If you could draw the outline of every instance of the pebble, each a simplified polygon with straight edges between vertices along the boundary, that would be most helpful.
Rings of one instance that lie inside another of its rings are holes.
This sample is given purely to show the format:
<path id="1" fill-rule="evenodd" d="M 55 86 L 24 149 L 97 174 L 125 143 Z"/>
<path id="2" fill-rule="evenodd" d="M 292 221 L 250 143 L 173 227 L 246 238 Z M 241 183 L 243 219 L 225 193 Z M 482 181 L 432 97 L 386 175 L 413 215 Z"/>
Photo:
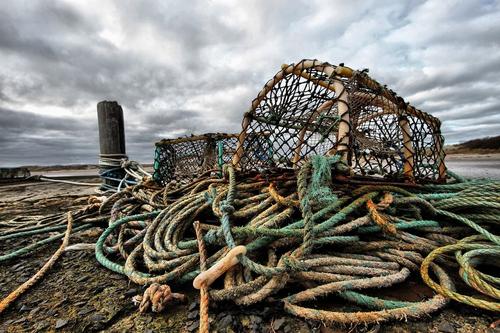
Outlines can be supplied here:
<path id="1" fill-rule="evenodd" d="M 21 312 L 29 311 L 33 309 L 31 308 L 30 307 L 26 305 L 22 305 L 20 309 L 18 310 Z"/>
<path id="2" fill-rule="evenodd" d="M 34 305 L 41 304 L 42 304 L 42 299 L 38 298 L 40 299 L 30 300 L 30 303 Z"/>
<path id="3" fill-rule="evenodd" d="M 188 331 L 192 332 L 198 329 L 199 325 L 199 320 L 197 320 L 192 323 L 192 324 L 187 327 Z"/>
<path id="4" fill-rule="evenodd" d="M 253 325 L 252 326 L 251 321 L 249 317 L 245 316 L 243 316 L 240 321 L 241 325 L 245 328 L 251 328 Z"/>
<path id="5" fill-rule="evenodd" d="M 62 304 L 67 302 L 68 301 L 68 297 L 63 297 L 63 298 L 59 300 L 56 304 L 53 305 L 54 308 L 57 307 L 61 306 Z"/>
<path id="6" fill-rule="evenodd" d="M 63 327 L 67 325 L 69 321 L 66 319 L 58 319 L 56 322 L 55 329 L 58 329 Z"/>
<path id="7" fill-rule="evenodd" d="M 38 331 L 47 331 L 47 327 L 49 326 L 49 323 L 44 321 L 37 323 L 34 327 L 35 330 Z"/>
<path id="8" fill-rule="evenodd" d="M 32 309 L 29 313 L 29 317 L 31 317 L 37 313 L 40 309 L 40 307 L 36 307 Z"/>
<path id="9" fill-rule="evenodd" d="M 283 317 L 275 320 L 274 319 L 273 325 L 273 329 L 275 330 L 279 330 L 284 323 L 285 322 L 285 318 Z"/>
<path id="10" fill-rule="evenodd" d="M 438 327 L 439 332 L 448 333 L 455 333 L 456 331 L 455 327 L 450 323 L 448 322 L 442 322 Z"/>
<path id="11" fill-rule="evenodd" d="M 199 311 L 192 311 L 188 312 L 187 318 L 189 319 L 193 319 L 198 317 L 199 313 Z"/>
<path id="12" fill-rule="evenodd" d="M 128 297 L 133 296 L 137 294 L 138 294 L 138 293 L 137 289 L 133 288 L 131 289 L 127 289 L 129 290 L 125 291 L 124 296 Z"/>
<path id="13" fill-rule="evenodd" d="M 20 270 L 24 269 L 24 267 L 22 263 L 18 263 L 18 264 L 12 266 L 11 269 L 12 270 L 16 272 L 20 271 Z"/>
<path id="14" fill-rule="evenodd" d="M 87 256 L 87 255 L 86 251 L 79 251 L 79 253 L 76 257 L 78 258 L 76 259 L 82 259 Z"/>
<path id="15" fill-rule="evenodd" d="M 49 309 L 46 311 L 46 315 L 50 316 L 54 316 L 55 315 L 57 311 L 54 309 Z"/>
<path id="16" fill-rule="evenodd" d="M 84 308 L 78 312 L 78 315 L 82 316 L 88 314 L 93 311 L 94 311 L 94 309 L 90 307 L 85 307 L 87 308 Z"/>
<path id="17" fill-rule="evenodd" d="M 75 281 L 79 283 L 86 281 L 87 279 L 88 281 L 89 276 L 85 275 L 82 276 Z"/>
<path id="18" fill-rule="evenodd" d="M 219 320 L 218 325 L 218 326 L 222 328 L 227 327 L 231 325 L 233 321 L 233 319 L 232 315 L 229 314 L 224 316 Z"/>
<path id="19" fill-rule="evenodd" d="M 94 288 L 94 293 L 97 294 L 101 293 L 105 288 L 103 287 L 105 286 L 96 286 L 98 287 Z"/>
<path id="20" fill-rule="evenodd" d="M 92 321 L 95 322 L 100 322 L 105 320 L 106 318 L 105 316 L 99 313 L 96 313 L 92 315 L 88 318 Z"/>
<path id="21" fill-rule="evenodd" d="M 195 302 L 192 302 L 189 304 L 188 311 L 190 311 L 198 307 L 199 303 L 198 305 L 198 302 L 194 301 Z"/>

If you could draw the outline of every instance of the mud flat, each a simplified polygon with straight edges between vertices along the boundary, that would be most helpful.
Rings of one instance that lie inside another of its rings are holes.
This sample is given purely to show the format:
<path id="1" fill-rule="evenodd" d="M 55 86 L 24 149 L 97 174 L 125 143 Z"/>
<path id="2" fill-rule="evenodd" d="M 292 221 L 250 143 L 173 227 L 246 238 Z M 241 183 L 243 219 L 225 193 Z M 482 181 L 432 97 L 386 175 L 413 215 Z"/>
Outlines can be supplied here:
<path id="1" fill-rule="evenodd" d="M 198 314 L 197 295 L 190 286 L 172 285 L 173 291 L 187 293 L 189 302 L 171 306 L 162 314 L 139 314 L 131 298 L 143 292 L 142 287 L 129 282 L 125 277 L 107 270 L 96 261 L 93 251 L 67 251 L 50 272 L 26 294 L 16 301 L 0 318 L 0 332 L 198 332 Z M 327 326 L 320 322 L 304 321 L 287 315 L 283 310 L 279 299 L 287 294 L 277 294 L 275 298 L 251 307 L 240 308 L 232 304 L 218 304 L 210 309 L 211 325 L 213 332 L 364 332 L 497 332 L 488 328 L 489 324 L 498 318 L 495 314 L 479 310 L 453 302 L 443 310 L 431 316 L 415 321 L 385 323 L 379 326 Z M 8 185 L 0 183 L 0 221 L 6 221 L 20 214 L 33 214 L 38 216 L 67 211 L 75 195 L 94 194 L 94 189 L 54 183 L 17 183 Z M 0 297 L 3 297 L 34 274 L 60 245 L 58 241 L 34 253 L 0 265 Z M 384 292 L 373 290 L 372 294 L 387 298 L 394 296 L 413 301 L 422 300 L 432 295 L 432 291 L 420 283 L 416 275 L 413 279 Z M 102 230 L 98 227 L 73 235 L 70 243 L 95 242 Z M 11 239 L 0 242 L 0 255 L 32 242 L 36 237 L 21 239 Z M 326 300 L 318 300 L 322 308 L 356 311 L 353 307 L 347 308 L 341 301 L 330 298 Z M 40 200 L 49 200 L 54 197 L 63 198 L 63 203 L 49 205 L 43 210 L 32 210 Z M 95 182 L 95 177 L 84 181 Z"/>

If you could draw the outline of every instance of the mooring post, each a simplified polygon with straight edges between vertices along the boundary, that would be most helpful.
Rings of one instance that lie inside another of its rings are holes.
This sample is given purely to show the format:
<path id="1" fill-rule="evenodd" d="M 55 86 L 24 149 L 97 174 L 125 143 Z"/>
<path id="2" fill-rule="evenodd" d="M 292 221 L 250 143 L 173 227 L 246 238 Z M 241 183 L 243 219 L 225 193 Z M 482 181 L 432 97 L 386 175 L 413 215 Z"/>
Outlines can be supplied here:
<path id="1" fill-rule="evenodd" d="M 127 159 L 125 144 L 125 137 L 123 111 L 121 106 L 115 101 L 102 101 L 97 104 L 97 108 L 99 135 L 100 151 L 99 161 L 100 173 L 103 179 L 103 184 L 115 187 L 119 186 L 120 180 L 126 175 L 121 166 L 121 159 Z"/>

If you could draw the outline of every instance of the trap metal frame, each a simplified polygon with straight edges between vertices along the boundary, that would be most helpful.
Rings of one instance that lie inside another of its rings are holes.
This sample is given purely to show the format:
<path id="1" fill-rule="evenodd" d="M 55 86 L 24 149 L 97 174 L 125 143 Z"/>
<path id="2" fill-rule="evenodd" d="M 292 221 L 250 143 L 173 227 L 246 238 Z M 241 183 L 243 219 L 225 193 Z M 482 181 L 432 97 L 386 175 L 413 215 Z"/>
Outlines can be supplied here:
<path id="1" fill-rule="evenodd" d="M 366 70 L 356 71 L 342 64 L 338 66 L 316 60 L 302 60 L 296 64 L 286 65 L 267 83 L 252 102 L 250 110 L 245 113 L 236 151 L 232 161 L 234 166 L 243 171 L 300 167 L 309 156 L 341 154 L 343 161 L 349 165 L 355 176 L 410 182 L 444 182 L 446 178 L 446 168 L 444 162 L 443 137 L 440 130 L 440 120 L 413 107 L 391 90 L 369 77 Z M 269 152 L 262 156 L 262 151 Z"/>

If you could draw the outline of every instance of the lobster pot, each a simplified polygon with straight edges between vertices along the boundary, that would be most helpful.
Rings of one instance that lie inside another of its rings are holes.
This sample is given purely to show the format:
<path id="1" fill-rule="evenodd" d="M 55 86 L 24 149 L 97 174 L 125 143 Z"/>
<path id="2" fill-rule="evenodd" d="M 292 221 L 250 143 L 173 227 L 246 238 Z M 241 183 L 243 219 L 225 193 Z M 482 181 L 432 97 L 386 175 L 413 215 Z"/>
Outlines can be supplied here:
<path id="1" fill-rule="evenodd" d="M 224 163 L 230 163 L 236 149 L 238 135 L 219 133 L 214 134 L 210 133 L 201 135 L 174 139 L 163 139 L 155 144 L 154 172 L 153 177 L 156 182 L 161 185 L 165 185 L 173 181 L 180 183 L 186 183 L 198 177 L 202 174 L 211 170 L 220 169 Z"/>
<path id="2" fill-rule="evenodd" d="M 365 71 L 359 72 L 344 66 L 337 66 L 315 60 L 304 60 L 296 64 L 286 65 L 268 82 L 253 101 L 250 109 L 245 115 L 233 164 L 241 170 L 254 170 L 288 168 L 298 168 L 312 155 L 329 155 L 340 154 L 344 162 L 350 166 L 354 176 L 384 179 L 393 181 L 420 182 L 444 181 L 446 168 L 444 164 L 443 141 L 440 131 L 440 123 L 438 119 L 411 106 L 393 92 L 369 77 Z"/>
<path id="3" fill-rule="evenodd" d="M 253 102 L 251 110 L 245 114 L 243 122 L 243 131 L 240 135 L 240 145 L 234 161 L 242 170 L 253 170 L 279 168 L 291 168 L 300 166 L 306 156 L 327 153 L 330 148 L 336 146 L 336 136 L 339 120 L 337 108 L 337 104 L 332 102 L 335 98 L 334 91 L 318 84 L 316 79 L 309 80 L 295 74 L 288 69 L 284 69 L 268 82 Z M 311 70 L 319 75 L 319 71 Z"/>
<path id="4" fill-rule="evenodd" d="M 351 130 L 349 137 L 349 148 L 346 152 L 347 156 L 347 161 L 357 175 L 386 178 L 394 180 L 420 181 L 420 182 L 444 180 L 445 174 L 443 144 L 443 138 L 440 132 L 440 124 L 439 120 L 405 103 L 403 99 L 397 96 L 392 92 L 382 87 L 363 73 L 353 73 L 349 85 L 349 121 Z"/>

